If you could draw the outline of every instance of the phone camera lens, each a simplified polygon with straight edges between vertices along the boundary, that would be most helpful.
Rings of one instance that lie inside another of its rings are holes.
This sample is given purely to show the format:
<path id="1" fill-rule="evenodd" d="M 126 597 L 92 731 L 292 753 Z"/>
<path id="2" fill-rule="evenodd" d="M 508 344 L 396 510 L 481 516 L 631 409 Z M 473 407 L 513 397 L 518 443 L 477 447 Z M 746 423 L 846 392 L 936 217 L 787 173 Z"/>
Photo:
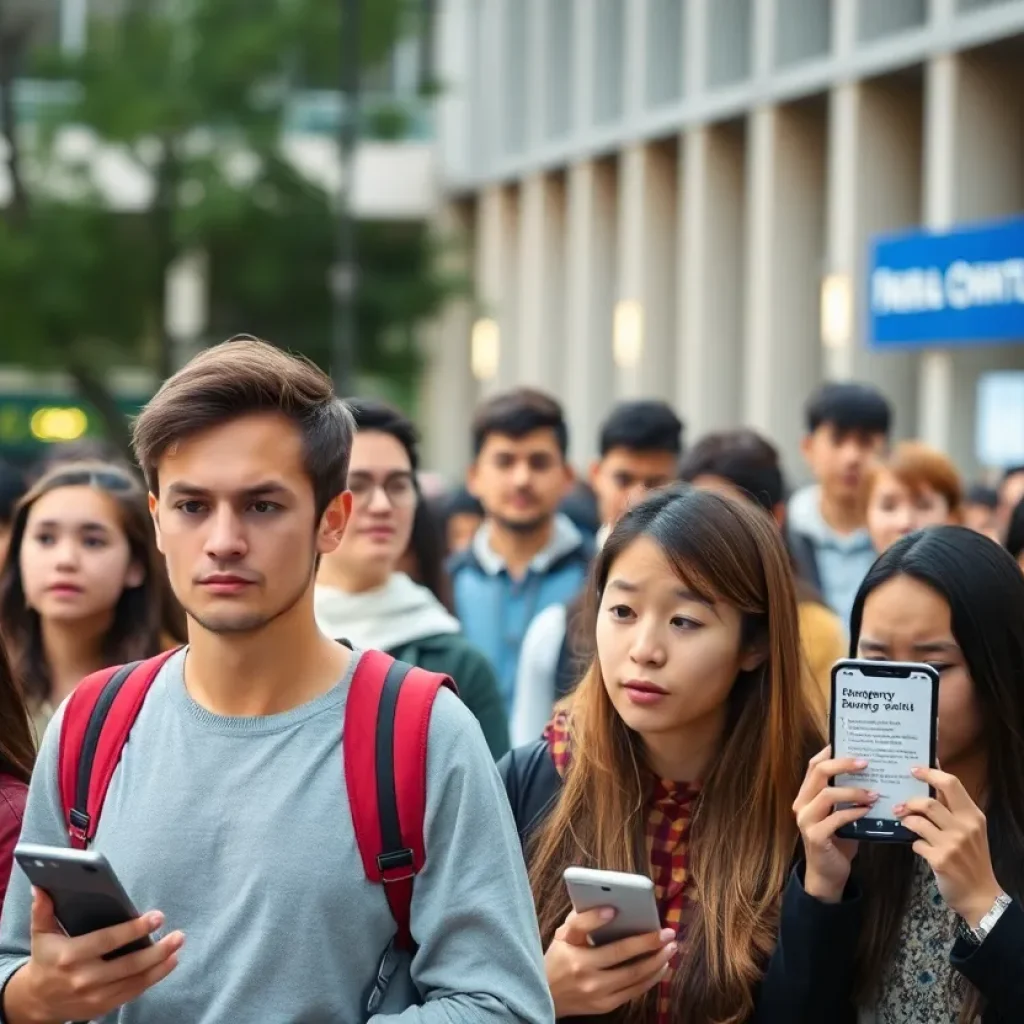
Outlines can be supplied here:
<path id="1" fill-rule="evenodd" d="M 88 873 L 94 874 L 98 872 L 97 868 L 91 865 L 84 865 L 84 870 Z"/>
<path id="2" fill-rule="evenodd" d="M 611 888 L 607 886 L 602 886 L 601 888 L 603 892 L 611 892 Z"/>

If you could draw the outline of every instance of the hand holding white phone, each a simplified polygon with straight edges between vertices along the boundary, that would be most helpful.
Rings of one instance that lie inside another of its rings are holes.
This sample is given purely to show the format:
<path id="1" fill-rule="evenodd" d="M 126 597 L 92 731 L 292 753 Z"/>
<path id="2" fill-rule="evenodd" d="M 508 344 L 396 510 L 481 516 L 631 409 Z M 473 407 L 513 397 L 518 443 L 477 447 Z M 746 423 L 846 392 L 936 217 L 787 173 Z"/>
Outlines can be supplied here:
<path id="1" fill-rule="evenodd" d="M 650 880 L 637 876 L 570 868 L 565 874 L 567 887 L 576 907 L 558 930 L 545 955 L 545 964 L 548 982 L 558 1018 L 609 1013 L 652 988 L 662 980 L 678 950 L 674 931 L 661 928 Z M 609 940 L 608 929 L 618 921 L 618 929 L 630 933 L 628 937 Z M 624 888 L 608 884 L 610 875 L 613 882 L 627 880 Z M 626 911 L 619 921 L 619 909 Z M 635 928 L 648 929 L 638 933 Z"/>

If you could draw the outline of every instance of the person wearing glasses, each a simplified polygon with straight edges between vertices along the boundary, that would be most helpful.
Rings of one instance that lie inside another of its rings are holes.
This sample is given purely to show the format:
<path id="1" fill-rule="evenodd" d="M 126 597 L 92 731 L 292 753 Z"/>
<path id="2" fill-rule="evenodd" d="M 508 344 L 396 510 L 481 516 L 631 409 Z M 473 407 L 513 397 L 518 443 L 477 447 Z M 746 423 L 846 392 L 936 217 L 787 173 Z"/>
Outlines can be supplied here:
<path id="1" fill-rule="evenodd" d="M 415 426 L 398 411 L 379 401 L 353 400 L 348 403 L 357 431 L 353 441 L 348 481 L 353 498 L 352 517 L 336 550 L 322 557 L 315 592 L 315 610 L 319 628 L 328 635 L 349 642 L 357 648 L 383 650 L 399 660 L 453 677 L 465 704 L 478 720 L 495 759 L 509 750 L 507 719 L 494 672 L 486 658 L 463 637 L 459 622 L 427 587 L 421 586 L 397 569 L 410 543 L 417 505 L 422 499 L 415 479 L 419 466 L 418 437 Z"/>
<path id="2" fill-rule="evenodd" d="M 8 646 L 15 674 L 23 686 L 38 740 L 55 710 L 85 676 L 105 667 L 148 657 L 179 643 L 182 638 L 163 563 L 157 548 L 144 490 L 130 473 L 112 464 L 89 462 L 56 465 L 38 479 L 15 508 L 9 547 L 0 577 L 0 633 Z"/>

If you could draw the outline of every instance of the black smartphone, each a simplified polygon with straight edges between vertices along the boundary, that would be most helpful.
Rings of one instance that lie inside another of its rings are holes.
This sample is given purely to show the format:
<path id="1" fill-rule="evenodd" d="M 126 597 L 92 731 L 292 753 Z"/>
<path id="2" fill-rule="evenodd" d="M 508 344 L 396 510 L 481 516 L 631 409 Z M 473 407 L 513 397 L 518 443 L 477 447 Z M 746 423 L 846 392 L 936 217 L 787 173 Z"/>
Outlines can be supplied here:
<path id="1" fill-rule="evenodd" d="M 913 777 L 910 770 L 916 765 L 936 766 L 939 676 L 931 665 L 850 659 L 838 662 L 833 668 L 830 737 L 834 758 L 865 758 L 869 764 L 863 772 L 838 776 L 832 781 L 834 786 L 851 786 L 879 792 L 879 799 L 868 815 L 837 830 L 840 838 L 885 842 L 914 842 L 919 836 L 902 826 L 893 814 L 893 807 L 914 797 L 935 796 L 931 786 Z"/>
<path id="2" fill-rule="evenodd" d="M 23 843 L 19 843 L 13 855 L 31 883 L 48 894 L 53 902 L 56 919 L 68 936 L 76 937 L 135 920 L 140 916 L 125 892 L 106 858 L 101 853 Z M 107 961 L 147 948 L 153 941 L 147 936 L 103 956 Z"/>

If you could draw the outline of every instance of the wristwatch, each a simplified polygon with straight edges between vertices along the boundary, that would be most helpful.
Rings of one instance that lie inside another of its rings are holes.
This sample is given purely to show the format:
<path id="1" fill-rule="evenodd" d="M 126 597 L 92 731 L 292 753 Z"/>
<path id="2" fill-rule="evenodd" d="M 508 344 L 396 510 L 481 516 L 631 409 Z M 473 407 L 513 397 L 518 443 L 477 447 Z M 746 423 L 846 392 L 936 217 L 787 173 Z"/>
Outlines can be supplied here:
<path id="1" fill-rule="evenodd" d="M 960 936 L 973 945 L 980 946 L 993 929 L 1000 918 L 1012 902 L 1011 897 L 1002 891 L 997 897 L 992 907 L 982 918 L 976 928 L 971 928 L 964 919 L 960 920 L 958 930 Z"/>

